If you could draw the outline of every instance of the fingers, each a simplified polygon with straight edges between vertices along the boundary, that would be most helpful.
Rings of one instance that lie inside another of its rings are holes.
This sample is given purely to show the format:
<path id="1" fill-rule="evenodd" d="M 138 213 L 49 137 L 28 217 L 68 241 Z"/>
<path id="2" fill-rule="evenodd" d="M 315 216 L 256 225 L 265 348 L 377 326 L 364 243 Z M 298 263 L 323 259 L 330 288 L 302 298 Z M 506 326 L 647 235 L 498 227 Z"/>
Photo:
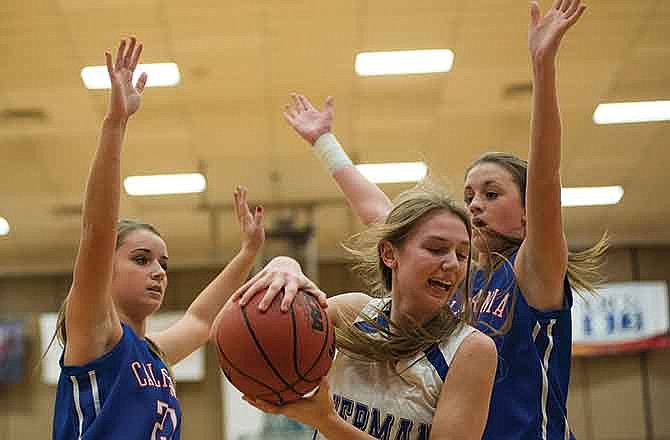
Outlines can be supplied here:
<path id="1" fill-rule="evenodd" d="M 112 61 L 112 56 L 110 51 L 108 50 L 109 51 L 105 51 L 105 56 L 107 69 L 110 76 L 111 77 L 112 76 L 114 67 L 113 68 Z"/>
<path id="2" fill-rule="evenodd" d="M 568 9 L 572 0 L 561 0 L 561 2 L 558 8 L 559 11 L 564 12 Z"/>
<path id="3" fill-rule="evenodd" d="M 295 297 L 297 293 L 299 287 L 297 278 L 291 277 L 286 281 L 284 288 L 284 296 L 281 303 L 280 308 L 281 312 L 287 312 Z"/>
<path id="4" fill-rule="evenodd" d="M 236 291 L 232 294 L 230 299 L 233 301 L 239 300 L 247 290 L 266 274 L 266 270 L 262 270 L 256 274 L 246 282 Z M 244 305 L 247 303 L 243 304 L 240 305 Z"/>
<path id="5" fill-rule="evenodd" d="M 282 277 L 278 278 L 274 278 L 263 297 L 258 305 L 258 309 L 262 312 L 266 312 L 274 300 L 280 293 L 283 289 L 286 283 L 285 279 Z M 293 298 L 290 298 L 289 304 L 293 302 Z M 287 311 L 287 309 L 282 311 Z"/>
<path id="6" fill-rule="evenodd" d="M 297 99 L 300 104 L 302 110 L 307 111 L 311 108 L 313 109 L 313 107 L 311 104 L 304 95 L 297 94 Z"/>
<path id="7" fill-rule="evenodd" d="M 571 26 L 579 20 L 579 19 L 587 8 L 587 5 L 583 4 L 580 4 L 578 8 L 574 14 L 572 16 L 568 17 L 568 22 L 569 26 Z"/>
<path id="8" fill-rule="evenodd" d="M 309 293 L 315 297 L 319 303 L 324 309 L 328 307 L 328 300 L 327 296 L 324 292 L 319 289 L 315 289 L 317 290 L 309 290 L 308 293 Z"/>
<path id="9" fill-rule="evenodd" d="M 328 113 L 332 116 L 334 113 L 334 100 L 332 96 L 328 96 L 326 99 L 325 104 L 325 111 Z"/>
<path id="10" fill-rule="evenodd" d="M 272 274 L 268 273 L 264 273 L 259 278 L 251 280 L 240 289 L 244 289 L 240 298 L 240 306 L 244 307 L 248 304 L 251 299 L 257 294 L 269 286 L 271 282 L 272 278 Z"/>
<path id="11" fill-rule="evenodd" d="M 291 93 L 291 97 L 293 101 L 293 111 L 297 114 L 299 114 L 303 110 L 302 104 L 297 94 L 293 93 Z"/>
<path id="12" fill-rule="evenodd" d="M 146 72 L 142 72 L 136 84 L 136 88 L 137 92 L 141 94 L 143 91 L 146 85 L 148 79 L 148 75 Z"/>
<path id="13" fill-rule="evenodd" d="M 565 11 L 565 15 L 569 18 L 570 17 L 576 13 L 581 3 L 581 0 L 572 0 L 568 6 Z"/>
<path id="14" fill-rule="evenodd" d="M 264 211 L 262 205 L 257 205 L 254 214 L 254 222 L 257 227 L 262 227 L 263 220 L 264 216 Z"/>
<path id="15" fill-rule="evenodd" d="M 239 223 L 243 224 L 247 218 L 251 218 L 252 216 L 247 203 L 247 188 L 238 185 L 234 193 L 234 205 L 235 213 Z"/>
<path id="16" fill-rule="evenodd" d="M 126 40 L 122 39 L 119 45 L 117 52 L 116 60 L 114 68 L 117 70 L 121 68 L 123 64 L 124 56 L 125 56 Z"/>
<path id="17" fill-rule="evenodd" d="M 143 50 L 143 45 L 141 42 L 137 47 L 137 48 L 132 55 L 129 61 L 128 68 L 132 71 L 134 72 L 138 64 L 141 54 Z"/>
<path id="18" fill-rule="evenodd" d="M 530 4 L 530 22 L 531 28 L 534 28 L 538 26 L 540 19 L 540 14 L 541 16 L 539 4 L 535 1 L 531 1 Z"/>
<path id="19" fill-rule="evenodd" d="M 131 64 L 137 42 L 136 37 L 132 36 L 131 38 L 130 36 L 130 42 L 126 51 L 125 52 L 123 59 L 123 65 L 128 68 Z"/>

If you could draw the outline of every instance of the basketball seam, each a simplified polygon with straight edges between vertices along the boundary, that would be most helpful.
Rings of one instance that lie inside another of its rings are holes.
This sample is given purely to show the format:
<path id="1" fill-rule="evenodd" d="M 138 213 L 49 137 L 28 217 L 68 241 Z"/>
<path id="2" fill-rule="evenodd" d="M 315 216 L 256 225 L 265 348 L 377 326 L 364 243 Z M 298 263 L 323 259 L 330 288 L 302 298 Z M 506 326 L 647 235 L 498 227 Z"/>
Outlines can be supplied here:
<path id="1" fill-rule="evenodd" d="M 247 316 L 245 310 L 245 308 L 241 308 L 242 316 L 244 317 L 245 323 L 257 347 L 267 364 L 273 372 L 286 387 L 297 394 L 303 395 L 293 388 L 293 385 L 288 383 L 275 367 L 263 349 L 255 334 Z M 283 402 L 283 400 L 280 395 L 280 402 Z"/>
<path id="2" fill-rule="evenodd" d="M 221 347 L 217 336 L 217 340 L 216 340 L 218 352 L 225 358 L 225 360 L 230 366 L 233 369 L 239 374 L 244 377 L 251 380 L 257 384 L 266 388 L 270 390 L 270 392 L 276 395 L 280 401 L 282 400 L 280 393 L 283 391 L 277 391 L 272 387 L 268 385 L 245 373 L 236 366 L 225 354 L 225 353 Z M 228 376 L 223 368 L 221 369 L 228 378 Z"/>
<path id="3" fill-rule="evenodd" d="M 327 331 L 326 336 L 318 356 L 316 358 L 312 365 L 304 374 L 307 375 L 315 368 L 322 356 L 325 349 L 328 344 L 330 338 L 331 328 L 328 315 L 324 310 L 323 314 L 325 317 Z M 306 378 L 302 379 L 313 383 L 319 380 L 310 380 Z M 296 370 L 299 376 L 301 374 L 296 367 Z"/>

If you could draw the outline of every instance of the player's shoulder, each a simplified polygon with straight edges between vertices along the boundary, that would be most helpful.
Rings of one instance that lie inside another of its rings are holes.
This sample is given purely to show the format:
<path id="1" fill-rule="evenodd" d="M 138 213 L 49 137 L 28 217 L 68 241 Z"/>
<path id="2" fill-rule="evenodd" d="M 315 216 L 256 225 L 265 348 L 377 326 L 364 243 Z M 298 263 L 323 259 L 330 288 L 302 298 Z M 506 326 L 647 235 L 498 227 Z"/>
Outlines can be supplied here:
<path id="1" fill-rule="evenodd" d="M 336 326 L 341 322 L 340 315 L 344 314 L 348 319 L 353 321 L 374 298 L 362 292 L 349 292 L 334 296 L 328 299 L 328 312 Z"/>
<path id="2" fill-rule="evenodd" d="M 486 365 L 497 365 L 497 350 L 493 339 L 476 329 L 473 329 L 462 341 L 455 356 L 456 360 L 461 359 L 465 361 L 480 362 Z"/>

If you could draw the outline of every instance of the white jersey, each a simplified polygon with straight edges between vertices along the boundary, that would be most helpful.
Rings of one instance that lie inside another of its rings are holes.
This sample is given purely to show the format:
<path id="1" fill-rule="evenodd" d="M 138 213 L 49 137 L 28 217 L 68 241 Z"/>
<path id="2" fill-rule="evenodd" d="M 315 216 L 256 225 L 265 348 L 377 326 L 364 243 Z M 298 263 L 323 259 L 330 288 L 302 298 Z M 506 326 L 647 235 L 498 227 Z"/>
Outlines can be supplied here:
<path id="1" fill-rule="evenodd" d="M 435 345 L 411 358 L 394 363 L 357 360 L 338 351 L 328 376 L 336 411 L 347 422 L 376 438 L 387 440 L 428 440 L 441 388 L 452 360 L 462 341 L 469 335 L 478 330 L 465 324 L 453 335 L 445 341 Z M 361 313 L 377 320 L 378 325 L 388 326 L 387 316 L 390 309 L 390 299 L 372 299 L 363 309 Z M 358 328 L 368 333 L 376 333 L 376 329 L 359 316 L 354 323 Z M 312 439 L 326 439 L 317 430 Z"/>

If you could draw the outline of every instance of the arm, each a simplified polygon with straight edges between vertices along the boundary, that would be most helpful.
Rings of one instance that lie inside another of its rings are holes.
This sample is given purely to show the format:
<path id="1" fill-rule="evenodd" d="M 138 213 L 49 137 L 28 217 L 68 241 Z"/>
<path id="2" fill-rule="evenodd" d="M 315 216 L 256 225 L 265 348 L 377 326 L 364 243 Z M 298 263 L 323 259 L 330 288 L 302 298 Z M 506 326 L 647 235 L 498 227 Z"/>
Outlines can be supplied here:
<path id="1" fill-rule="evenodd" d="M 316 153 L 324 163 L 345 196 L 352 209 L 364 224 L 382 221 L 387 215 L 391 208 L 391 202 L 383 191 L 377 186 L 365 178 L 352 163 L 332 133 L 332 126 L 334 115 L 333 99 L 329 96 L 326 101 L 324 111 L 317 110 L 305 96 L 293 94 L 293 105 L 287 105 L 284 114 L 286 121 L 293 127 L 296 132 L 314 147 Z"/>
<path id="2" fill-rule="evenodd" d="M 529 304 L 540 310 L 560 309 L 563 303 L 563 281 L 567 268 L 568 251 L 561 218 L 561 194 L 560 171 L 561 145 L 561 125 L 556 86 L 556 57 L 561 39 L 565 33 L 579 18 L 585 9 L 580 0 L 556 0 L 554 5 L 541 19 L 539 5 L 535 2 L 531 3 L 531 20 L 529 30 L 529 41 L 533 71 L 533 104 L 526 197 L 526 237 L 520 249 L 516 264 L 519 283 Z"/>
<path id="3" fill-rule="evenodd" d="M 262 224 L 263 212 L 262 207 L 257 207 L 254 214 L 251 213 L 247 204 L 247 189 L 238 187 L 234 193 L 234 203 L 235 211 L 242 233 L 242 244 L 240 250 L 224 269 L 196 298 L 189 307 L 183 317 L 171 327 L 154 336 L 154 341 L 165 353 L 170 364 L 175 364 L 189 355 L 207 341 L 218 314 L 232 294 L 243 284 L 253 267 L 254 261 L 264 241 L 265 236 Z"/>
<path id="4" fill-rule="evenodd" d="M 304 398 L 291 403 L 279 406 L 260 400 L 252 400 L 244 395 L 243 399 L 259 410 L 272 414 L 280 414 L 302 423 L 313 427 L 330 440 L 368 440 L 376 438 L 360 430 L 339 417 L 335 410 L 329 386 L 326 378 L 322 378 L 317 392 L 311 398 Z"/>
<path id="5" fill-rule="evenodd" d="M 112 269 L 116 240 L 116 227 L 118 219 L 120 190 L 120 167 L 121 149 L 126 126 L 129 119 L 140 107 L 140 95 L 148 78 L 145 73 L 139 78 L 136 88 L 132 86 L 132 76 L 142 50 L 142 44 L 136 45 L 136 38 L 131 38 L 128 48 L 125 40 L 121 41 L 114 66 L 110 52 L 105 53 L 107 67 L 111 82 L 111 97 L 108 111 L 103 121 L 99 143 L 89 174 L 84 197 L 81 236 L 73 274 L 73 283 L 67 298 L 65 326 L 68 338 L 65 350 L 65 362 L 71 364 L 83 364 L 100 356 L 109 350 L 122 337 L 122 329 L 111 298 Z"/>
<path id="6" fill-rule="evenodd" d="M 495 345 L 489 337 L 476 331 L 465 339 L 457 351 L 440 392 L 431 430 L 431 439 L 437 440 L 446 439 L 472 440 L 481 439 L 487 421 L 489 406 L 497 364 L 497 355 Z"/>

